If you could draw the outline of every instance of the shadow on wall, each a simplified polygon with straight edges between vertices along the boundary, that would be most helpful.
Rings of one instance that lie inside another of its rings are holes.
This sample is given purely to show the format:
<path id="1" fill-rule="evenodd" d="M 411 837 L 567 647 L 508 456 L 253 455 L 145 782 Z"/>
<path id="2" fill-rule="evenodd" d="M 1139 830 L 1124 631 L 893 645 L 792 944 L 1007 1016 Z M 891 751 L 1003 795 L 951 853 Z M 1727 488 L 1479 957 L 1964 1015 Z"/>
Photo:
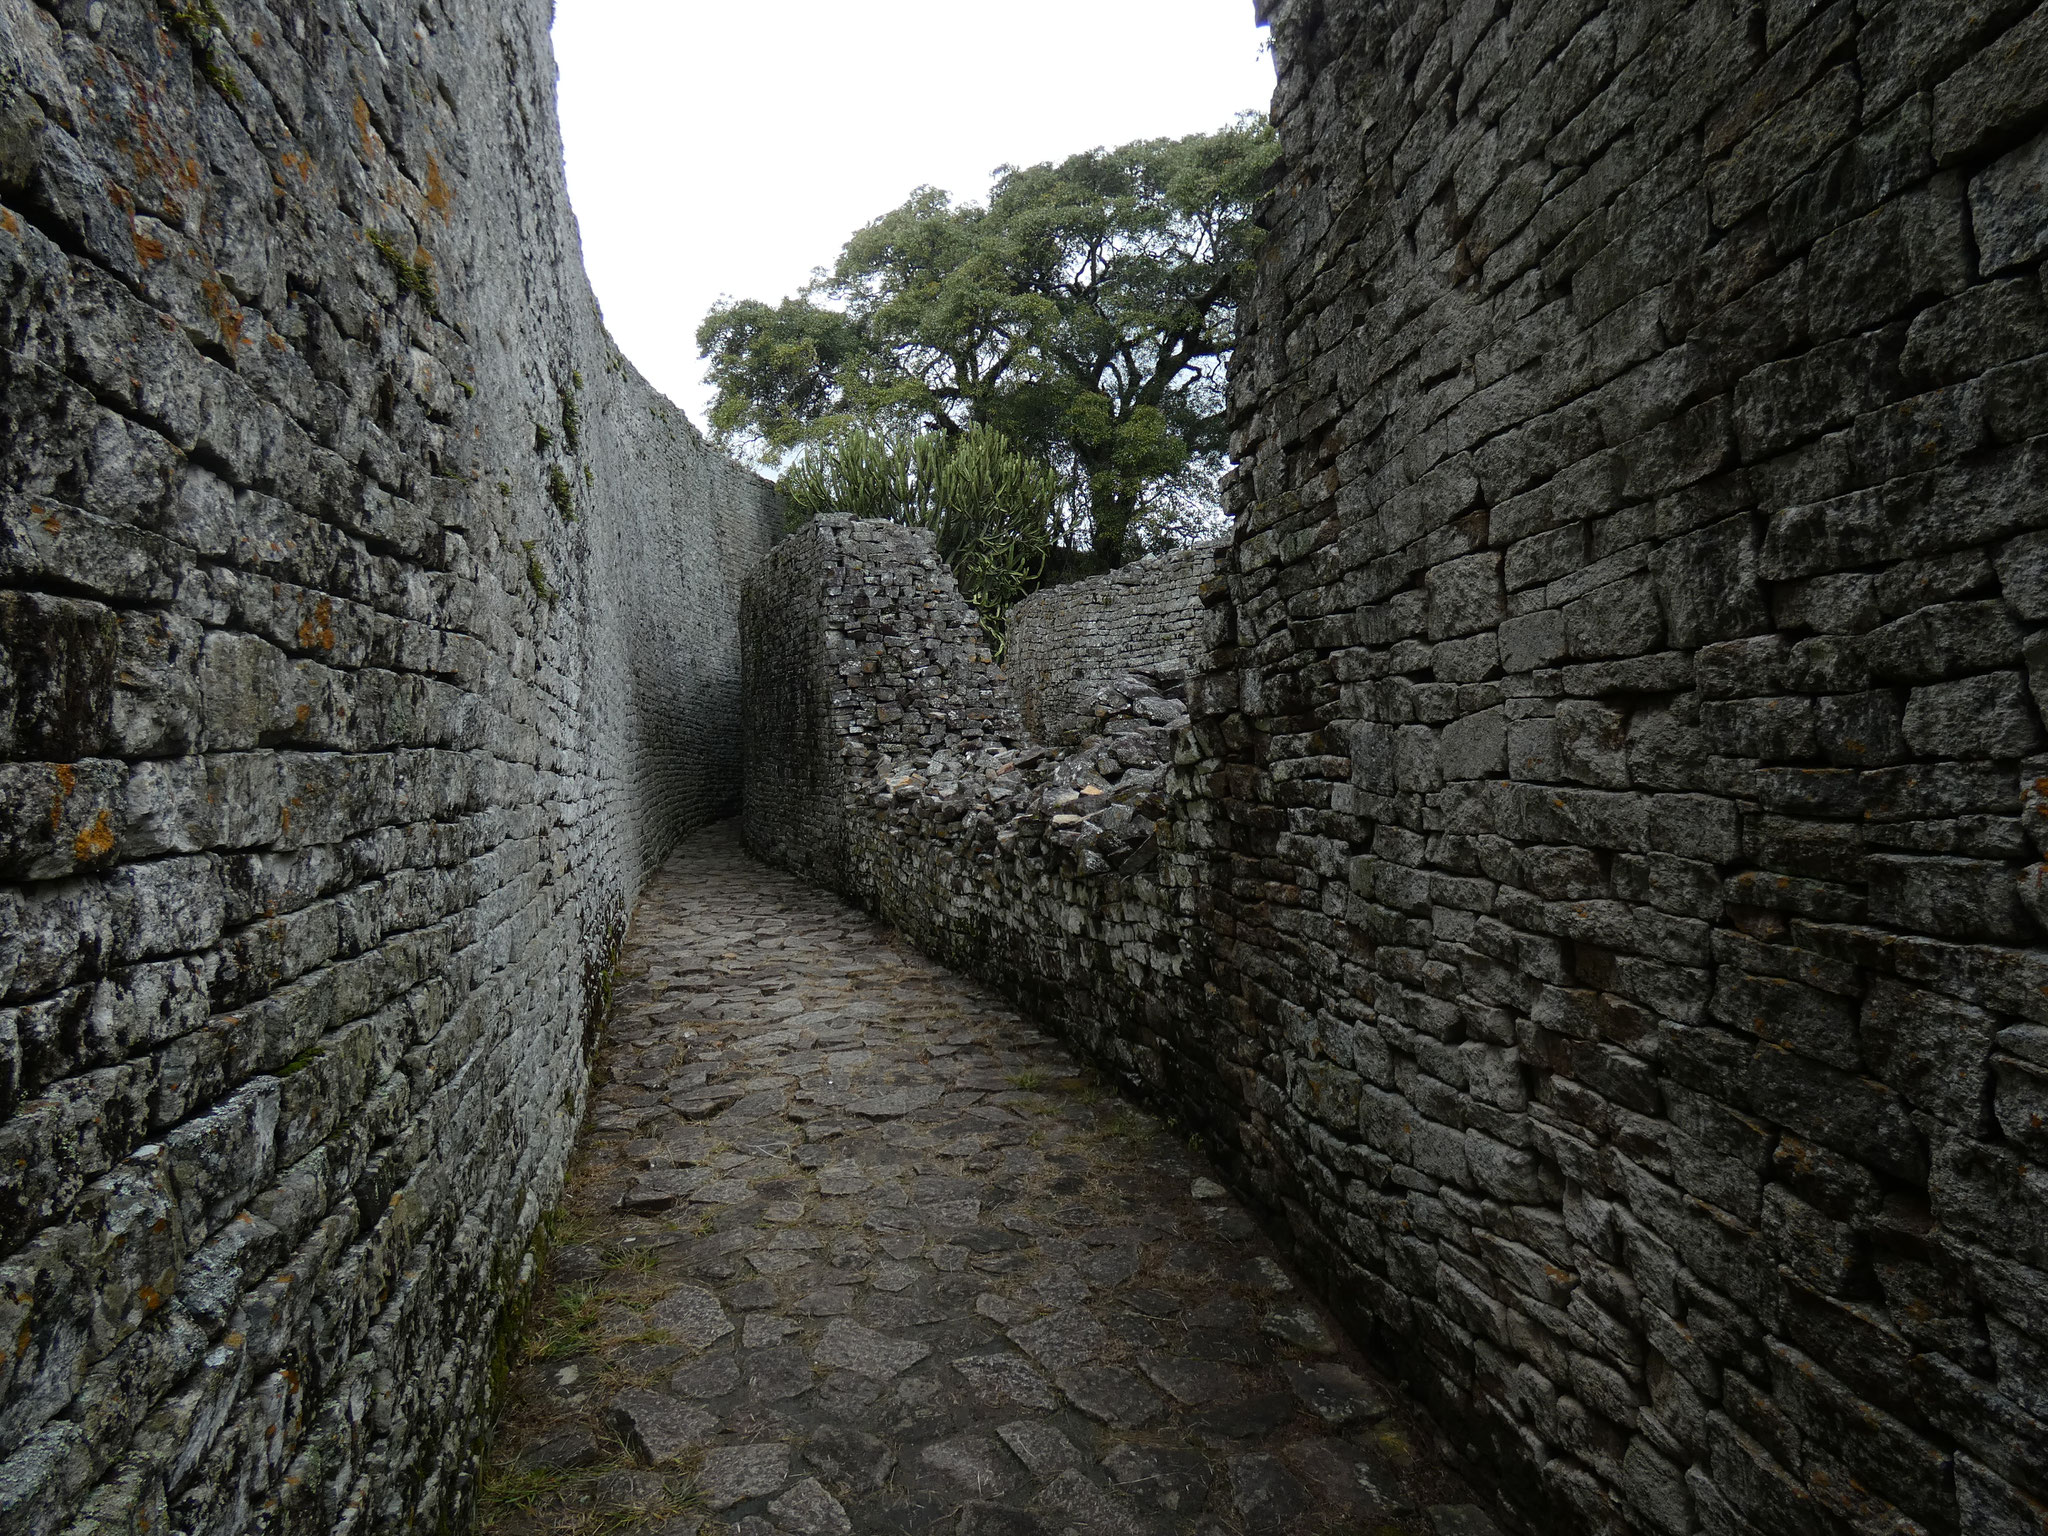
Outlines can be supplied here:
<path id="1" fill-rule="evenodd" d="M 1232 364 L 1234 538 L 1164 782 L 1126 798 L 1111 736 L 1060 754 L 1029 745 L 930 558 L 841 525 L 786 556 L 818 575 L 799 591 L 757 571 L 745 611 L 800 630 L 823 706 L 806 727 L 840 817 L 834 881 L 937 955 L 996 984 L 1179 1113 L 1446 1427 L 1472 1474 L 1545 1529 L 1691 1536 L 1852 1536 L 1878 1529 L 2025 1536 L 2048 1530 L 2048 766 L 2039 705 L 2048 671 L 2048 225 L 2048 7 L 1653 4 L 1387 7 L 1361 0 L 1271 3 L 1288 176 L 1264 214 L 1272 234 Z M 771 784 L 748 794 L 749 836 L 767 854 L 802 809 Z"/>

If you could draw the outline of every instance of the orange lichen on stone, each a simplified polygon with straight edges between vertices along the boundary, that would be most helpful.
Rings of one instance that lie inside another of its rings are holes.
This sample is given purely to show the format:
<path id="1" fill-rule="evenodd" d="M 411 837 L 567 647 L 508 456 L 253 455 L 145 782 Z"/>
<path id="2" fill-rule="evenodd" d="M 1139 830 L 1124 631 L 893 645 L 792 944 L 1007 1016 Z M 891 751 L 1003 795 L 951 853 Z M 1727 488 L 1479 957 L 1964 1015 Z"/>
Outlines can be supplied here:
<path id="1" fill-rule="evenodd" d="M 436 158 L 430 151 L 427 156 L 425 200 L 428 206 L 446 222 L 448 217 L 448 209 L 452 205 L 453 193 L 442 174 Z"/>
<path id="2" fill-rule="evenodd" d="M 132 243 L 139 263 L 144 267 L 165 259 L 168 253 L 166 246 L 159 240 L 137 229 L 132 233 Z"/>
<path id="3" fill-rule="evenodd" d="M 223 285 L 217 279 L 209 277 L 201 281 L 201 290 L 211 314 L 224 342 L 231 347 L 244 343 L 242 312 L 233 302 Z"/>
<path id="4" fill-rule="evenodd" d="M 322 598 L 316 606 L 312 615 L 300 624 L 298 637 L 301 647 L 332 650 L 336 642 L 335 632 L 332 626 L 332 600 Z"/>
<path id="5" fill-rule="evenodd" d="M 84 863 L 103 856 L 111 851 L 115 842 L 111 821 L 111 809 L 102 809 L 91 825 L 78 833 L 73 843 L 75 862 Z"/>
<path id="6" fill-rule="evenodd" d="M 51 830 L 53 834 L 59 833 L 62 827 L 64 803 L 75 790 L 75 773 L 72 767 L 66 764 L 54 764 L 51 769 L 57 781 L 59 791 L 52 798 L 50 813 Z"/>

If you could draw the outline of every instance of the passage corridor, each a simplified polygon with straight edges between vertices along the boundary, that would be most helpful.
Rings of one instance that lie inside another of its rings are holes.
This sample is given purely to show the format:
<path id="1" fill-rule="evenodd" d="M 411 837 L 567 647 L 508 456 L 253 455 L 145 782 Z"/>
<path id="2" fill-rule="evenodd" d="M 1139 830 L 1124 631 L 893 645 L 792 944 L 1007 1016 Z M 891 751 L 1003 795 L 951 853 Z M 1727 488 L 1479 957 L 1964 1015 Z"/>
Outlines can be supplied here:
<path id="1" fill-rule="evenodd" d="M 1483 1536 L 1493 1529 L 1432 1453 L 1433 1434 L 1359 1359 L 1183 1136 L 1099 1086 L 1062 1047 L 984 990 L 895 943 L 887 930 L 834 896 L 751 860 L 730 823 L 694 837 L 650 883 L 631 930 L 584 1138 L 549 1266 L 517 1357 L 484 1491 L 484 1521 L 496 1533 L 894 1533 L 1366 1533 Z"/>

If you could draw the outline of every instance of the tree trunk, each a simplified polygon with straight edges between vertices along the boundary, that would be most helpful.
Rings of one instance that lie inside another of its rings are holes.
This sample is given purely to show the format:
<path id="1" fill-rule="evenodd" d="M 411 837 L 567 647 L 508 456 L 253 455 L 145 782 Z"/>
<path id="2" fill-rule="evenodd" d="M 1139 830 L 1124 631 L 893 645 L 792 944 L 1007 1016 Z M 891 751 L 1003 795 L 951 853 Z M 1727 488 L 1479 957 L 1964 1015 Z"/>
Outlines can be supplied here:
<path id="1" fill-rule="evenodd" d="M 1111 569 L 1126 563 L 1125 542 L 1137 509 L 1135 496 L 1098 492 L 1091 497 L 1092 552 Z"/>

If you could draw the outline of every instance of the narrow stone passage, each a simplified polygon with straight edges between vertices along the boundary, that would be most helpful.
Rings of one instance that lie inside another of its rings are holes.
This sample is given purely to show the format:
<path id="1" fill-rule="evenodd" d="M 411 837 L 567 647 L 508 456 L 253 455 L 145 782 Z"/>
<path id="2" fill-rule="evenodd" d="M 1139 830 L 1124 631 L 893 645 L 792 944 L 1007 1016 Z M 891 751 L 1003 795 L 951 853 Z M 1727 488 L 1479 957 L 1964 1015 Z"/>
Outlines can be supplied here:
<path id="1" fill-rule="evenodd" d="M 892 943 L 888 931 L 834 896 L 749 859 L 731 823 L 698 834 L 651 880 L 637 914 L 559 1237 L 513 1373 L 483 1498 L 485 1527 L 499 1533 L 728 1530 L 745 1535 L 936 1531 L 981 1536 L 1068 1532 L 1416 1533 L 1475 1536 L 1493 1529 L 1428 1448 L 1434 1438 L 1352 1350 L 1183 1138 L 1093 1081 L 1064 1049 L 981 988 Z"/>

